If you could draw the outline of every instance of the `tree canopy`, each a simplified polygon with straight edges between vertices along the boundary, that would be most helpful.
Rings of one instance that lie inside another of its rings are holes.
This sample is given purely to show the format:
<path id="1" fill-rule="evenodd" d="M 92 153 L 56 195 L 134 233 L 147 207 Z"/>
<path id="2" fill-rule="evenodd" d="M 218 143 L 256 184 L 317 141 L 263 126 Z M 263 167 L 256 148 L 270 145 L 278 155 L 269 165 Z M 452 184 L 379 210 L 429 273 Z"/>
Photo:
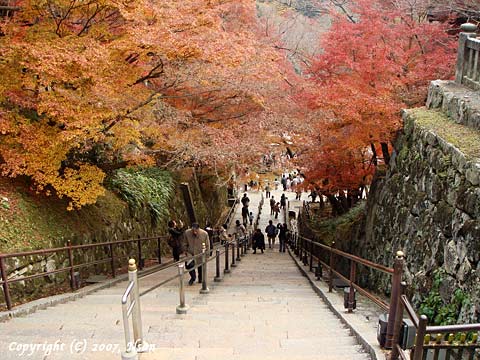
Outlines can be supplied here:
<path id="1" fill-rule="evenodd" d="M 418 8 L 409 7 L 402 1 L 357 0 L 349 5 L 350 14 L 345 15 L 344 11 L 332 12 L 333 23 L 329 31 L 321 40 L 323 53 L 313 59 L 311 66 L 305 69 L 310 79 L 298 99 L 313 110 L 321 111 L 321 115 L 311 124 L 315 131 L 308 144 L 302 162 L 307 164 L 307 174 L 325 194 L 334 194 L 342 190 L 355 191 L 367 184 L 379 161 L 388 162 L 390 144 L 401 124 L 400 109 L 408 107 L 421 105 L 425 102 L 427 86 L 432 79 L 453 77 L 457 41 L 446 33 L 446 24 L 428 22 L 425 17 L 419 16 Z"/>
<path id="2" fill-rule="evenodd" d="M 0 49 L 0 164 L 3 176 L 27 175 L 32 178 L 39 190 L 70 198 L 73 208 L 92 203 L 103 193 L 103 179 L 110 169 L 129 165 L 190 164 L 201 162 L 211 166 L 233 160 L 241 155 L 237 147 L 262 143 L 255 137 L 244 134 L 246 128 L 261 129 L 266 124 L 254 120 L 262 113 L 268 113 L 276 92 L 284 86 L 283 58 L 261 35 L 252 1 L 202 0 L 123 1 L 97 0 L 32 0 L 16 2 L 23 10 L 4 20 L 1 26 Z"/>
<path id="3" fill-rule="evenodd" d="M 0 20 L 0 169 L 2 176 L 29 176 L 39 191 L 69 198 L 71 209 L 93 203 L 104 191 L 104 179 L 115 170 L 135 165 L 169 167 L 200 165 L 220 169 L 239 163 L 254 163 L 268 146 L 269 139 L 287 134 L 298 150 L 298 161 L 311 181 L 326 194 L 334 194 L 344 190 L 355 191 L 367 184 L 377 162 L 387 162 L 390 143 L 400 124 L 400 108 L 420 104 L 424 101 L 428 80 L 452 76 L 456 40 L 448 35 L 445 24 L 428 22 L 426 1 L 332 0 L 331 25 L 312 52 L 305 51 L 293 64 L 288 61 L 295 44 L 284 45 L 285 33 L 295 22 L 286 22 L 284 28 L 273 21 L 257 17 L 255 2 L 248 0 L 143 0 L 127 1 L 105 0 L 11 0 L 22 9 Z M 292 31 L 296 39 L 303 39 L 302 30 L 311 28 L 317 13 L 309 11 L 301 28 Z M 326 10 L 323 2 L 314 1 L 324 14 Z M 290 10 L 279 15 L 288 18 Z"/>

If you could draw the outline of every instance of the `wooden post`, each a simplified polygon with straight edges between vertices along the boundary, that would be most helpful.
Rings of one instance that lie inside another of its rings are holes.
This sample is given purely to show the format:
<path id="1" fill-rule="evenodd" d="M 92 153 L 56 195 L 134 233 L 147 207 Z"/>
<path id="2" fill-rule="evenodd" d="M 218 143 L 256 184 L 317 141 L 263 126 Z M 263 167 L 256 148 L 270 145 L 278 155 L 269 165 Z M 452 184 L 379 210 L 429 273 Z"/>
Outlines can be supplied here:
<path id="1" fill-rule="evenodd" d="M 5 299 L 8 311 L 12 309 L 12 303 L 10 294 L 9 290 L 8 281 L 5 263 L 5 258 L 2 256 L 0 256 L 0 270 L 1 276 L 3 283 L 3 287 Z"/>
<path id="2" fill-rule="evenodd" d="M 161 254 L 161 239 L 159 236 L 157 239 L 157 243 L 158 259 L 158 263 L 160 264 L 162 263 Z"/>
<path id="3" fill-rule="evenodd" d="M 404 304 L 400 298 L 397 304 L 396 315 L 394 326 L 394 332 L 393 336 L 392 349 L 390 357 L 390 360 L 397 360 L 399 356 L 399 352 L 397 346 L 399 343 L 400 333 L 403 320 L 403 316 Z M 400 286 L 400 297 L 405 293 L 406 282 L 402 282 Z"/>
<path id="4" fill-rule="evenodd" d="M 394 263 L 394 273 L 392 277 L 392 282 L 391 295 L 389 307 L 389 315 L 387 327 L 386 340 L 385 347 L 390 348 L 392 347 L 394 328 L 395 317 L 397 306 L 398 301 L 400 301 L 401 291 L 400 292 L 403 271 L 404 257 L 404 253 L 401 251 L 397 251 Z"/>
<path id="5" fill-rule="evenodd" d="M 423 354 L 423 347 L 425 334 L 427 325 L 428 319 L 426 315 L 421 315 L 419 321 L 419 325 L 417 331 L 415 342 L 415 346 L 413 352 L 413 356 L 411 356 L 411 360 L 422 360 Z"/>
<path id="6" fill-rule="evenodd" d="M 355 289 L 353 285 L 355 281 L 356 275 L 356 262 L 352 260 L 350 260 L 350 284 L 348 300 L 348 311 L 349 313 L 353 312 L 353 307 L 355 300 Z"/>
<path id="7" fill-rule="evenodd" d="M 332 242 L 332 244 L 330 248 L 329 267 L 330 267 L 329 272 L 329 292 L 332 292 L 333 286 L 333 276 L 334 278 L 333 271 L 335 262 L 334 259 L 335 255 L 333 251 L 331 250 L 333 250 L 335 246 L 335 242 Z"/>
<path id="8" fill-rule="evenodd" d="M 70 285 L 72 290 L 74 290 L 76 289 L 76 285 L 74 275 L 74 262 L 72 245 L 70 240 L 68 240 L 67 243 L 67 252 L 69 261 L 70 275 Z"/>
<path id="9" fill-rule="evenodd" d="M 310 245 L 310 253 L 309 270 L 312 271 L 313 269 L 313 254 L 314 242 L 315 241 L 311 240 Z"/>
<path id="10" fill-rule="evenodd" d="M 111 243 L 110 242 L 109 247 L 111 258 L 111 265 L 112 277 L 115 278 L 116 276 L 115 260 L 115 256 L 114 252 L 113 243 Z"/>
<path id="11" fill-rule="evenodd" d="M 141 270 L 142 270 L 143 266 L 142 261 L 142 246 L 140 238 L 138 241 L 137 239 L 138 256 L 138 269 Z M 138 236 L 139 238 L 141 237 L 139 236 Z"/>

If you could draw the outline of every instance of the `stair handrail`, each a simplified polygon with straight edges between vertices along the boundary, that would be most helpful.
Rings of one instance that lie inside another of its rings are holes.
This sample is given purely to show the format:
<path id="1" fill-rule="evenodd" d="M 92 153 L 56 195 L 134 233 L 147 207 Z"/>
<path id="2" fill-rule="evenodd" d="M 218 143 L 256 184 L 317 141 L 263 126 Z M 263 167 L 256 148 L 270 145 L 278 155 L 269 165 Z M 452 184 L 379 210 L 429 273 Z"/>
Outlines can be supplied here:
<path id="1" fill-rule="evenodd" d="M 476 351 L 480 346 L 478 339 L 478 333 L 480 330 L 480 323 L 437 326 L 427 326 L 428 320 L 427 316 L 423 315 L 418 316 L 405 293 L 406 283 L 402 281 L 400 294 L 396 313 L 393 343 L 392 351 L 390 355 L 390 360 L 397 360 L 398 358 L 416 360 L 424 360 L 428 358 L 438 359 L 442 358 L 446 360 L 457 359 L 462 359 L 465 351 L 469 352 L 469 359 L 473 359 Z M 415 327 L 416 337 L 414 345 L 411 349 L 403 348 L 400 340 L 400 336 L 403 320 L 403 315 L 405 311 Z M 469 341 L 466 332 L 474 332 Z M 404 350 L 411 350 L 410 355 Z M 429 350 L 434 354 L 428 354 Z M 444 350 L 444 354 L 440 353 Z"/>
<path id="2" fill-rule="evenodd" d="M 128 263 L 128 271 L 129 283 L 121 299 L 122 309 L 122 316 L 123 320 L 126 349 L 122 354 L 122 359 L 138 359 L 137 353 L 144 352 L 146 343 L 143 342 L 143 337 L 140 302 L 140 296 L 139 292 L 137 268 L 135 259 L 130 259 Z M 130 316 L 132 318 L 133 338 L 131 337 L 129 320 Z"/>
<path id="3" fill-rule="evenodd" d="M 69 272 L 71 290 L 76 290 L 79 285 L 76 279 L 75 273 L 77 269 L 103 264 L 109 264 L 111 277 L 115 278 L 117 274 L 117 257 L 114 252 L 117 247 L 136 243 L 136 249 L 134 250 L 139 260 L 138 264 L 140 271 L 143 267 L 143 246 L 147 243 L 152 242 L 156 242 L 156 255 L 158 260 L 158 264 L 162 264 L 162 240 L 168 239 L 168 235 L 156 235 L 149 237 L 139 237 L 135 239 L 118 240 L 105 242 L 86 244 L 74 245 L 69 241 L 62 247 L 44 249 L 10 253 L 0 253 L 0 284 L 3 288 L 6 306 L 9 311 L 13 308 L 13 302 L 11 296 L 10 284 L 20 282 L 29 281 L 38 278 L 61 273 Z M 62 253 L 65 253 L 65 257 L 68 265 L 57 269 L 39 272 L 26 276 L 19 276 L 15 278 L 9 277 L 8 273 L 6 260 L 12 258 L 41 255 L 49 256 Z M 103 248 L 108 256 L 99 260 L 80 262 L 74 262 L 79 259 L 75 257 L 75 253 L 80 250 L 96 249 L 97 248 Z"/>
<path id="4" fill-rule="evenodd" d="M 302 236 L 298 236 L 296 247 L 300 259 L 305 265 L 309 265 L 310 271 L 313 271 L 315 259 L 319 263 L 318 268 L 323 267 L 329 270 L 328 280 L 329 284 L 329 292 L 333 291 L 333 281 L 335 276 L 349 284 L 349 291 L 347 305 L 348 312 L 353 312 L 355 301 L 355 290 L 375 303 L 389 314 L 385 347 L 391 348 L 394 336 L 394 324 L 403 271 L 404 257 L 403 252 L 397 251 L 393 268 L 388 267 L 340 250 L 336 249 L 334 242 L 329 246 Z M 390 303 L 386 302 L 356 283 L 357 263 L 392 276 L 392 285 Z M 350 273 L 348 278 L 335 269 L 337 255 L 350 261 Z M 325 263 L 319 256 L 319 250 L 324 250 L 328 253 L 329 264 Z"/>

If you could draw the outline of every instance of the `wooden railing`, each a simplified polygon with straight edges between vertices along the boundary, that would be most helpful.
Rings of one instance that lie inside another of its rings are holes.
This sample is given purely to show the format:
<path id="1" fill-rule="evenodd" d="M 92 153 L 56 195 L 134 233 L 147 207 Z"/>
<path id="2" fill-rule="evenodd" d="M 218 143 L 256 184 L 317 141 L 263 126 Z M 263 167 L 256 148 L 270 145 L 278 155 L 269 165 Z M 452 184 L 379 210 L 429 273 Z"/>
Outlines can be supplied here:
<path id="1" fill-rule="evenodd" d="M 316 271 L 323 268 L 328 271 L 329 292 L 332 292 L 335 276 L 350 285 L 347 304 L 349 313 L 353 311 L 355 299 L 355 290 L 375 303 L 381 308 L 388 312 L 388 321 L 386 335 L 385 348 L 392 348 L 389 360 L 396 360 L 400 358 L 404 360 L 437 360 L 441 359 L 445 360 L 480 359 L 477 349 L 480 349 L 480 344 L 478 340 L 478 333 L 480 329 L 480 324 L 470 324 L 443 326 L 427 326 L 427 317 L 423 315 L 419 317 L 415 312 L 404 292 L 405 284 L 401 282 L 404 260 L 404 256 L 401 251 L 397 252 L 394 262 L 393 269 L 336 249 L 334 242 L 331 247 L 304 237 L 295 235 L 290 242 L 292 248 L 304 264 L 309 266 L 311 272 L 317 262 Z M 392 276 L 391 296 L 388 303 L 355 282 L 357 273 L 357 265 L 362 265 L 374 270 L 382 272 Z M 400 336 L 405 311 L 416 328 L 416 337 L 414 347 L 408 350 L 410 354 L 400 345 Z M 348 278 L 336 269 L 340 257 L 350 262 L 350 273 Z M 328 260 L 328 264 L 321 258 L 324 254 Z"/>
<path id="2" fill-rule="evenodd" d="M 310 203 L 306 201 L 303 201 L 303 209 L 302 214 L 304 214 L 307 219 L 309 219 L 311 218 L 311 214 Z"/>
<path id="3" fill-rule="evenodd" d="M 456 83 L 464 85 L 475 90 L 480 90 L 480 39 L 476 38 L 477 34 L 474 32 L 478 29 L 476 25 L 467 23 L 461 26 L 462 30 L 459 36 L 459 44 L 458 48 L 455 81 Z"/>
<path id="4" fill-rule="evenodd" d="M 390 360 L 397 360 L 398 358 L 415 360 L 432 359 L 454 360 L 471 359 L 479 359 L 480 357 L 476 352 L 480 347 L 478 340 L 478 333 L 480 330 L 480 323 L 474 324 L 453 325 L 443 326 L 427 326 L 428 318 L 424 315 L 418 316 L 415 312 L 407 297 L 403 294 L 406 284 L 401 282 L 400 296 L 397 306 L 394 328 L 394 337 L 393 342 L 394 346 L 391 353 Z M 400 345 L 399 339 L 403 320 L 403 316 L 404 310 L 415 326 L 416 332 L 415 345 L 411 350 L 409 355 Z"/>
<path id="5" fill-rule="evenodd" d="M 65 247 L 61 247 L 21 252 L 5 254 L 0 254 L 0 273 L 1 277 L 0 284 L 2 286 L 6 304 L 8 311 L 12 309 L 12 302 L 11 298 L 10 285 L 15 283 L 29 281 L 50 275 L 68 272 L 70 273 L 70 286 L 73 291 L 79 286 L 75 280 L 75 270 L 95 266 L 101 264 L 109 263 L 112 277 L 116 277 L 117 263 L 116 249 L 120 247 L 125 247 L 131 244 L 136 244 L 136 248 L 135 252 L 137 257 L 140 269 L 143 267 L 144 260 L 142 249 L 146 243 L 155 242 L 156 248 L 156 255 L 158 259 L 158 263 L 162 264 L 162 255 L 161 242 L 168 236 L 155 236 L 151 237 L 95 243 L 91 244 L 73 245 L 68 241 Z M 37 273 L 27 276 L 8 277 L 6 260 L 13 258 L 23 258 L 31 256 L 41 256 L 61 254 L 64 253 L 64 258 L 67 259 L 68 266 L 53 270 Z M 76 262 L 74 260 L 79 258 L 74 256 L 80 251 L 85 259 L 85 251 L 91 249 L 102 249 L 105 253 L 106 257 L 101 260 Z"/>
<path id="6" fill-rule="evenodd" d="M 0 17 L 5 17 L 11 16 L 17 11 L 21 10 L 21 7 L 17 6 L 18 1 L 8 0 L 0 0 Z"/>
<path id="7" fill-rule="evenodd" d="M 155 242 L 155 255 L 158 260 L 158 264 L 162 264 L 162 241 L 167 239 L 169 235 L 160 235 L 149 237 L 79 245 L 72 245 L 69 240 L 64 247 L 36 250 L 4 254 L 0 254 L 0 284 L 3 288 L 3 292 L 7 309 L 11 310 L 13 306 L 10 285 L 16 283 L 29 281 L 51 275 L 62 273 L 69 272 L 70 282 L 70 286 L 72 290 L 76 290 L 78 285 L 75 280 L 75 271 L 79 269 L 91 267 L 102 264 L 109 264 L 110 270 L 110 275 L 115 278 L 117 270 L 117 260 L 119 257 L 116 253 L 116 249 L 120 247 L 126 248 L 130 245 L 137 249 L 129 251 L 129 255 L 133 256 L 132 252 L 135 252 L 140 271 L 144 264 L 144 251 L 148 243 Z M 39 272 L 26 276 L 9 277 L 7 269 L 7 260 L 14 258 L 23 258 L 31 256 L 39 256 L 46 257 L 63 253 L 63 258 L 67 260 L 68 266 L 53 270 L 43 272 Z M 85 251 L 90 249 L 103 249 L 105 256 L 103 259 L 92 261 L 84 261 L 78 262 L 78 258 L 85 257 Z M 238 200 L 237 198 L 222 222 L 229 225 L 234 216 L 235 210 Z M 219 234 L 216 230 L 211 238 L 213 243 L 219 242 Z"/>
<path id="8" fill-rule="evenodd" d="M 235 209 L 238 203 L 239 203 L 239 199 L 237 198 L 235 198 L 235 200 L 232 206 L 231 207 L 223 220 L 220 225 L 224 225 L 223 224 L 227 225 L 227 227 L 229 227 L 232 220 L 233 220 L 235 213 Z"/>
<path id="9" fill-rule="evenodd" d="M 403 270 L 404 257 L 401 251 L 397 252 L 394 262 L 393 268 L 378 264 L 349 253 L 344 252 L 335 248 L 335 243 L 329 246 L 301 236 L 297 236 L 293 241 L 292 247 L 303 263 L 309 266 L 310 271 L 313 271 L 315 261 L 317 264 L 317 270 L 321 268 L 328 270 L 329 293 L 332 291 L 335 277 L 339 278 L 349 284 L 348 307 L 348 312 L 352 312 L 354 307 L 355 297 L 355 290 L 375 303 L 389 314 L 388 321 L 385 347 L 390 348 L 392 347 L 394 335 L 394 324 L 399 296 L 401 292 L 400 287 Z M 357 265 L 362 265 L 368 268 L 385 273 L 392 276 L 392 282 L 390 302 L 388 303 L 360 285 L 356 283 L 357 271 Z M 337 270 L 338 258 L 342 258 L 350 263 L 349 277 L 345 276 Z M 323 259 L 328 258 L 328 265 Z"/>

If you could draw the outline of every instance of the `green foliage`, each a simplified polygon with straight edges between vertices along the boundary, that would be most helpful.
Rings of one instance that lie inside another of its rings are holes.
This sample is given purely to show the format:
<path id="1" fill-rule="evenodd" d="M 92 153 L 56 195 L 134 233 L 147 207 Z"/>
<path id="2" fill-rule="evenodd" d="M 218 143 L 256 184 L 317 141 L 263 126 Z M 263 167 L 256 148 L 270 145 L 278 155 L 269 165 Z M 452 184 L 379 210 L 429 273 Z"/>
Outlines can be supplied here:
<path id="1" fill-rule="evenodd" d="M 8 198 L 2 198 L 4 197 L 0 198 L 0 207 L 1 207 L 6 210 L 9 210 L 10 208 L 10 206 Z"/>
<path id="2" fill-rule="evenodd" d="M 330 218 L 324 220 L 313 217 L 309 223 L 309 228 L 313 230 L 318 237 L 326 244 L 330 244 L 338 238 L 350 238 L 351 233 L 362 219 L 364 214 L 366 203 L 365 201 L 361 201 L 353 207 L 346 213 L 340 216 Z"/>
<path id="3" fill-rule="evenodd" d="M 150 211 L 153 221 L 158 222 L 169 217 L 169 204 L 174 192 L 174 182 L 170 173 L 156 168 L 130 168 L 128 169 L 119 169 L 109 180 L 109 186 L 115 190 L 119 195 L 123 199 L 128 203 L 131 209 L 139 209 L 146 206 Z"/>
<path id="4" fill-rule="evenodd" d="M 462 306 L 468 306 L 471 301 L 468 295 L 462 289 L 456 289 L 449 303 L 445 303 L 440 295 L 439 290 L 441 284 L 444 280 L 445 272 L 441 269 L 437 269 L 434 273 L 432 288 L 427 297 L 423 299 L 419 309 L 420 313 L 427 316 L 430 324 L 437 325 L 450 325 L 455 324 Z"/>

